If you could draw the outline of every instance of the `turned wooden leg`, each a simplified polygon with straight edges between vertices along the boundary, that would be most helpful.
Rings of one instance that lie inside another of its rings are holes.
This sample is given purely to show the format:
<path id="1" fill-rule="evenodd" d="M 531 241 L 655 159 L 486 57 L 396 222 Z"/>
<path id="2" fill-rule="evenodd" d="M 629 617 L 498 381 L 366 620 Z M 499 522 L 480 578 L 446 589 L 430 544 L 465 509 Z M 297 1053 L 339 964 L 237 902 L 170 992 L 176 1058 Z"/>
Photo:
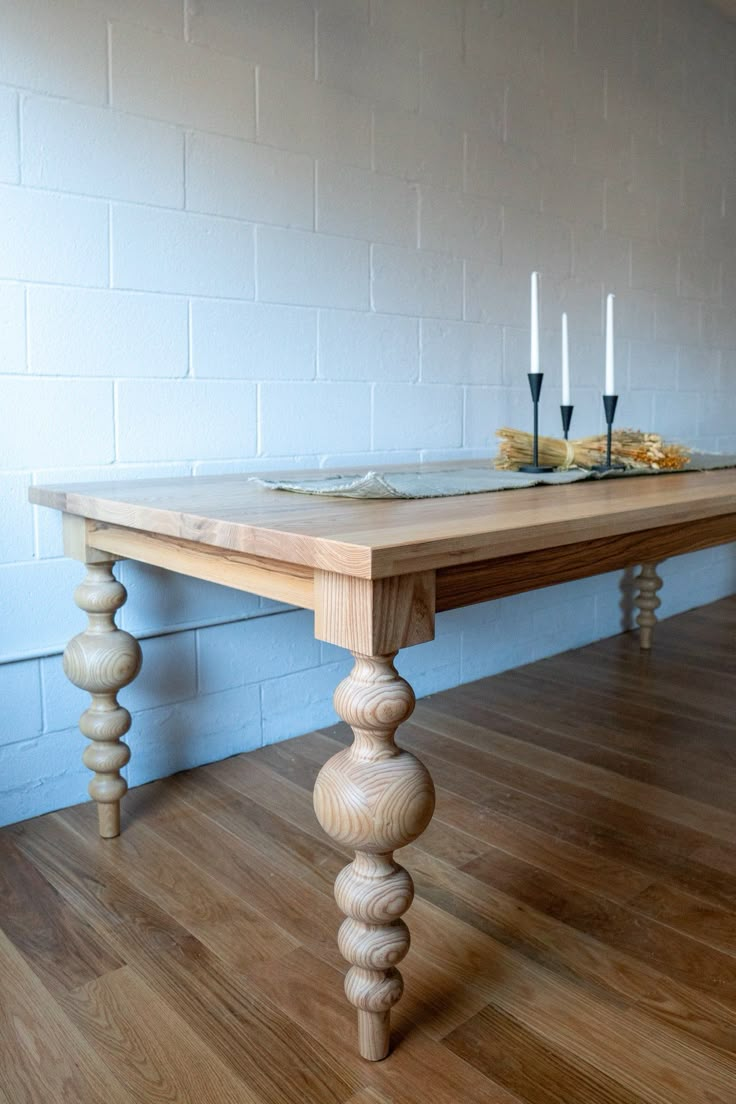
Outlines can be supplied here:
<path id="1" fill-rule="evenodd" d="M 661 601 L 657 593 L 664 583 L 656 570 L 657 564 L 644 564 L 636 580 L 638 587 L 638 593 L 635 599 L 635 604 L 639 611 L 636 619 L 640 630 L 640 649 L 645 650 L 651 650 L 653 641 L 653 634 L 657 619 L 655 611 L 660 607 Z"/>
<path id="2" fill-rule="evenodd" d="M 393 664 L 394 654 L 370 657 L 355 653 L 355 667 L 338 688 L 334 697 L 337 712 L 355 731 L 352 746 L 339 752 L 324 765 L 316 781 L 314 796 L 315 811 L 324 831 L 338 843 L 356 851 L 355 859 L 337 877 L 334 897 L 346 917 L 339 930 L 338 943 L 342 954 L 352 964 L 345 981 L 346 997 L 358 1010 L 359 1050 L 365 1059 L 376 1061 L 388 1055 L 390 1007 L 402 996 L 403 980 L 395 965 L 406 955 L 410 944 L 409 930 L 401 917 L 414 899 L 411 875 L 393 860 L 393 851 L 415 840 L 428 825 L 434 809 L 434 788 L 427 770 L 413 755 L 394 744 L 395 731 L 412 713 L 415 701 L 411 686 L 399 676 Z"/>
<path id="3" fill-rule="evenodd" d="M 112 574 L 112 560 L 87 564 L 87 576 L 74 592 L 75 604 L 88 614 L 88 627 L 69 642 L 63 657 L 64 672 L 74 684 L 90 693 L 92 701 L 78 722 L 82 733 L 92 741 L 83 754 L 83 763 L 95 773 L 88 786 L 90 795 L 98 804 L 99 832 L 103 838 L 116 837 L 120 831 L 120 801 L 128 788 L 119 771 L 130 759 L 130 749 L 120 738 L 130 729 L 131 715 L 117 700 L 117 692 L 135 678 L 141 666 L 140 646 L 131 635 L 117 628 L 114 621 L 115 613 L 125 602 L 127 595 L 125 588 Z"/>

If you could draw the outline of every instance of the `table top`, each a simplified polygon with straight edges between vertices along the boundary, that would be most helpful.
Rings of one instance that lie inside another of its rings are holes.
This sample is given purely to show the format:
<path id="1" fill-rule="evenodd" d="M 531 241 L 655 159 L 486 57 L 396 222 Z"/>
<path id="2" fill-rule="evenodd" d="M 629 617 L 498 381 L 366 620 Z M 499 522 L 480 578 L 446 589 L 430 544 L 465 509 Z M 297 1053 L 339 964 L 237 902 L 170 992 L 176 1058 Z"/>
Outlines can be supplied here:
<path id="1" fill-rule="evenodd" d="M 626 533 L 736 513 L 736 469 L 586 481 L 579 483 L 421 500 L 355 500 L 297 494 L 262 487 L 243 474 L 121 481 L 29 488 L 30 501 L 96 521 L 279 561 L 369 578 L 473 562 Z M 426 465 L 439 470 L 467 466 L 467 461 Z M 296 478 L 293 471 L 267 474 L 267 478 Z M 325 475 L 324 470 L 300 475 Z M 418 465 L 406 465 L 404 470 L 416 470 Z"/>

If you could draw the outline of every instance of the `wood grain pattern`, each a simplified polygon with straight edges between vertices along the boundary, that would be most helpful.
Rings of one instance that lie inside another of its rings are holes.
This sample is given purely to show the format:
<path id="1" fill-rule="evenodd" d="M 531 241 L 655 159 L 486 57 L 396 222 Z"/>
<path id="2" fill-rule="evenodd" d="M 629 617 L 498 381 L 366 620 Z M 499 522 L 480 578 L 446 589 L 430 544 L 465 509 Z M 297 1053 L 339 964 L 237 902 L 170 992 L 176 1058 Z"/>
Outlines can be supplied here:
<path id="1" fill-rule="evenodd" d="M 261 1104 L 261 1099 L 255 1090 L 235 1075 L 187 1024 L 172 1005 L 161 999 L 130 966 L 125 966 L 79 988 L 65 999 L 64 1008 L 79 1030 L 134 1100 L 146 1104 L 153 1100 L 170 1101 L 202 1101 L 207 1095 L 225 1104 Z"/>
<path id="2" fill-rule="evenodd" d="M 95 523 L 77 515 L 62 513 L 63 548 L 65 556 L 86 563 L 110 562 L 122 558 L 91 545 L 89 539 L 90 531 L 95 527 Z"/>
<path id="3" fill-rule="evenodd" d="M 102 1057 L 89 1045 L 53 999 L 12 942 L 0 931 L 0 1073 L 0 1094 L 13 1104 L 45 1104 L 49 1101 L 73 1101 L 77 1104 L 129 1104 L 133 1099 L 109 1071 Z"/>
<path id="4" fill-rule="evenodd" d="M 355 653 L 355 667 L 335 692 L 335 710 L 354 730 L 354 744 L 332 756 L 321 770 L 314 786 L 314 812 L 325 831 L 335 842 L 356 852 L 354 861 L 339 874 L 335 886 L 335 898 L 345 917 L 337 936 L 341 953 L 352 964 L 344 982 L 347 999 L 357 1008 L 359 1052 L 371 1062 L 387 1057 L 390 1040 L 390 1009 L 402 996 L 403 980 L 395 965 L 409 952 L 409 931 L 401 917 L 413 902 L 413 885 L 409 873 L 393 860 L 393 852 L 416 839 L 428 825 L 434 809 L 434 787 L 425 766 L 410 753 L 396 746 L 394 738 L 397 727 L 410 716 L 414 706 L 414 693 L 393 667 L 393 656 L 366 656 Z"/>
<path id="5" fill-rule="evenodd" d="M 63 895 L 70 910 L 83 912 L 98 933 L 136 969 L 146 982 L 249 1086 L 255 1086 L 261 1099 L 269 1104 L 302 1104 L 306 1100 L 339 1104 L 357 1083 L 346 1080 L 328 1052 L 318 1046 L 267 999 L 255 995 L 248 975 L 196 938 L 147 895 L 139 891 L 122 876 L 129 866 L 114 854 L 122 840 L 104 846 L 86 830 L 78 834 L 63 818 L 52 815 L 33 823 L 31 833 L 25 825 L 11 831 L 21 849 Z M 223 841 L 216 837 L 205 853 L 203 868 L 208 870 L 223 851 Z M 295 881 L 284 887 L 282 901 L 299 900 L 299 884 Z M 250 883 L 234 862 L 235 884 L 250 895 Z M 299 911 L 300 930 L 307 931 L 314 903 L 310 901 L 311 908 Z M 189 1104 L 216 1104 L 217 1096 L 198 1098 L 187 1095 L 181 1099 Z M 206 845 L 207 834 L 197 822 L 191 827 L 191 836 Z M 263 881 L 280 881 L 266 864 L 260 863 Z M 334 934 L 330 931 L 329 948 L 334 949 Z M 181 845 L 189 850 L 189 838 Z"/>
<path id="6" fill-rule="evenodd" d="M 246 555 L 172 537 L 153 536 L 140 531 L 96 523 L 88 523 L 87 538 L 99 552 L 98 557 L 116 553 L 118 558 L 128 558 L 236 589 L 258 594 L 263 597 L 313 609 L 313 571 L 298 564 L 285 564 L 278 560 Z"/>
<path id="7" fill-rule="evenodd" d="M 319 571 L 315 572 L 315 637 L 364 655 L 384 655 L 434 638 L 435 588 L 434 572 L 398 576 L 373 581 Z"/>
<path id="8" fill-rule="evenodd" d="M 326 837 L 309 804 L 314 778 L 325 759 L 359 742 L 350 727 L 364 707 L 343 704 L 349 723 L 130 791 L 125 802 L 131 829 L 110 842 L 93 836 L 94 805 L 63 811 L 0 831 L 0 1100 L 5 1104 L 172 1102 L 206 1104 L 232 1099 L 268 1104 L 551 1104 L 733 1104 L 736 1069 L 736 864 L 732 811 L 708 803 L 705 788 L 694 805 L 690 779 L 734 790 L 733 724 L 736 674 L 726 670 L 736 627 L 736 597 L 660 623 L 655 652 L 642 665 L 637 637 L 629 634 L 422 701 L 400 730 L 399 742 L 428 761 L 438 790 L 433 825 L 396 856 L 411 870 L 416 890 L 411 912 L 412 951 L 402 963 L 408 991 L 392 1011 L 394 1048 L 386 1062 L 366 1063 L 355 1052 L 353 1011 L 338 989 L 346 965 L 335 945 L 332 884 L 355 841 Z M 388 671 L 391 725 L 407 712 L 407 692 Z M 575 688 L 572 711 L 553 712 L 550 699 L 562 680 Z M 348 932 L 348 953 L 365 953 L 361 937 Z"/>
<path id="9" fill-rule="evenodd" d="M 616 570 L 647 562 L 660 562 L 665 558 L 718 545 L 736 540 L 736 514 L 704 518 L 698 521 L 629 532 L 550 547 L 544 546 L 511 556 L 497 557 L 491 560 L 447 566 L 438 570 L 436 579 L 437 611 L 455 608 Z"/>
<path id="10" fill-rule="evenodd" d="M 648 651 L 652 648 L 654 628 L 657 622 L 656 611 L 661 605 L 661 601 L 657 593 L 664 583 L 656 569 L 657 565 L 653 563 L 644 563 L 636 580 L 638 587 L 638 592 L 635 598 L 635 604 L 638 610 L 636 620 L 640 630 L 640 646 L 642 650 Z"/>
<path id="11" fill-rule="evenodd" d="M 123 965 L 122 960 L 108 948 L 85 919 L 70 912 L 61 896 L 19 850 L 9 833 L 0 837 L 0 900 L 2 904 L 2 928 L 49 991 L 58 995 L 74 989 Z"/>
<path id="12" fill-rule="evenodd" d="M 124 604 L 127 594 L 125 587 L 113 576 L 111 560 L 87 564 L 87 576 L 74 592 L 75 604 L 88 614 L 88 628 L 70 641 L 63 653 L 64 672 L 73 684 L 90 692 L 92 702 L 79 721 L 81 732 L 92 741 L 83 754 L 83 763 L 95 774 L 88 787 L 91 797 L 97 802 L 100 836 L 112 838 L 120 833 L 120 802 L 127 789 L 127 784 L 120 771 L 130 759 L 129 747 L 121 740 L 131 726 L 131 714 L 117 702 L 117 692 L 135 678 L 141 666 L 140 646 L 131 635 L 117 628 L 114 620 L 116 611 Z"/>
<path id="13" fill-rule="evenodd" d="M 731 520 L 714 523 L 719 533 L 730 526 L 730 533 L 717 539 L 735 539 L 736 472 L 726 470 L 531 488 L 511 494 L 493 493 L 421 500 L 349 500 L 286 493 L 263 488 L 243 475 L 155 479 L 64 487 L 32 487 L 28 493 L 32 502 L 105 523 L 254 556 L 364 578 L 378 578 L 512 556 L 667 527 L 673 528 L 730 516 Z M 434 465 L 446 469 L 453 464 Z"/>

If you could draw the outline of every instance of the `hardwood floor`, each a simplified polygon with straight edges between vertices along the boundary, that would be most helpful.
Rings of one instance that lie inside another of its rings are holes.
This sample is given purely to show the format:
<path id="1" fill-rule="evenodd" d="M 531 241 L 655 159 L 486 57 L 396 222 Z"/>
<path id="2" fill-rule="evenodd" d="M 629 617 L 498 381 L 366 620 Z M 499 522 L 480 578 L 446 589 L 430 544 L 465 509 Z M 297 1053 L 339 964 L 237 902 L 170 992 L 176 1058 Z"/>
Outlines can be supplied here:
<path id="1" fill-rule="evenodd" d="M 425 836 L 401 853 L 417 884 L 417 897 L 407 917 L 414 943 L 402 967 L 407 991 L 394 1012 L 394 1053 L 383 1063 L 367 1064 L 354 1053 L 354 1011 L 343 998 L 332 883 L 346 858 L 324 837 L 311 810 L 311 788 L 320 765 L 350 734 L 340 725 L 139 788 L 127 796 L 120 839 L 98 840 L 93 805 L 79 806 L 0 831 L 0 1104 L 183 1102 L 213 1104 L 734 1104 L 736 1097 L 736 597 L 659 624 L 652 655 L 640 655 L 636 634 L 622 636 L 423 700 L 398 740 L 419 754 L 431 770 L 438 788 L 437 813 Z"/>

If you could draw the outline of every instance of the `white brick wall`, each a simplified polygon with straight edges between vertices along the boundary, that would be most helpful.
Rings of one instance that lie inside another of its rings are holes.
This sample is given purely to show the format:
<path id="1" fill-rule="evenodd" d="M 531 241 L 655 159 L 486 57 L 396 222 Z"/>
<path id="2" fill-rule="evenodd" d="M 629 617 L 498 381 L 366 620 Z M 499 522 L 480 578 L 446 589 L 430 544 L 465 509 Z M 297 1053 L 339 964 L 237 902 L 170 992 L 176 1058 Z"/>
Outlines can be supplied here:
<path id="1" fill-rule="evenodd" d="M 110 103 L 120 110 L 206 131 L 252 139 L 255 129 L 255 90 L 253 65 L 239 58 L 185 42 L 181 38 L 150 32 L 126 22 L 112 22 L 110 34 Z"/>
<path id="2" fill-rule="evenodd" d="M 18 97 L 14 90 L 3 88 L 0 92 L 0 181 L 11 183 L 16 183 L 19 175 L 18 160 L 19 137 L 18 118 Z"/>
<path id="3" fill-rule="evenodd" d="M 241 221 L 144 207 L 113 204 L 111 210 L 111 285 L 116 288 L 133 288 L 145 291 L 252 299 L 254 295 L 253 227 Z"/>
<path id="4" fill-rule="evenodd" d="M 175 208 L 183 206 L 183 181 L 182 177 L 183 137 L 176 127 L 100 107 L 91 107 L 57 99 L 30 97 L 23 104 L 23 155 L 24 183 L 29 187 L 130 201 Z"/>
<path id="5" fill-rule="evenodd" d="M 62 558 L 59 517 L 26 505 L 29 482 L 61 482 L 488 455 L 497 425 L 527 420 L 528 280 L 532 266 L 543 272 L 544 430 L 557 431 L 559 313 L 570 312 L 576 431 L 600 427 L 603 292 L 616 291 L 621 422 L 656 428 L 708 448 L 736 449 L 736 212 L 733 173 L 736 29 L 697 0 L 207 0 L 0 0 L 0 817 L 0 824 L 85 798 L 87 777 L 76 720 L 86 697 L 63 678 L 59 650 L 84 621 L 70 597 L 81 568 Z M 118 570 L 131 595 L 119 622 L 143 639 L 144 672 L 122 696 L 133 712 L 131 784 L 296 734 L 332 720 L 331 693 L 348 666 L 344 652 L 314 641 L 309 616 L 248 595 L 125 562 Z M 436 641 L 405 652 L 399 665 L 422 694 L 620 630 L 619 579 L 614 575 L 441 616 Z M 665 615 L 736 590 L 732 548 L 672 560 L 665 568 Z"/>
<path id="6" fill-rule="evenodd" d="M 108 205 L 101 201 L 58 195 L 23 187 L 0 186 L 0 279 L 8 279 L 102 287 L 107 285 L 109 272 Z"/>
<path id="7" fill-rule="evenodd" d="M 74 375 L 115 377 L 185 376 L 188 370 L 188 315 L 186 299 L 178 297 L 155 296 L 98 289 L 79 289 L 48 285 L 35 285 L 28 288 L 28 368 L 32 374 L 67 376 L 72 364 Z M 101 349 L 99 336 L 105 333 L 105 347 Z"/>

